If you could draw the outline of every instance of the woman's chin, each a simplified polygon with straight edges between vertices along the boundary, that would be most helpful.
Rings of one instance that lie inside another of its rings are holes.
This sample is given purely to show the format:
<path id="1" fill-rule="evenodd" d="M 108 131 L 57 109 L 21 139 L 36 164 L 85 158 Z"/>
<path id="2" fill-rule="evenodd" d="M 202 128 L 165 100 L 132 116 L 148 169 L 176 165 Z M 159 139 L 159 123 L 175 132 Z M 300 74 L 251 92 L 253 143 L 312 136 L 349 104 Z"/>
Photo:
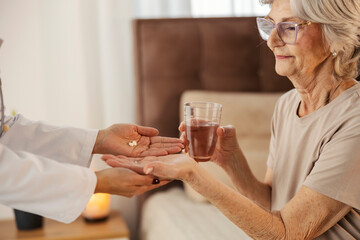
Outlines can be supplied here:
<path id="1" fill-rule="evenodd" d="M 287 77 L 285 76 L 287 76 L 286 71 L 279 70 L 275 69 L 277 74 L 281 76 Z"/>
<path id="2" fill-rule="evenodd" d="M 290 75 L 290 72 L 288 67 L 280 66 L 276 65 L 275 68 L 276 73 L 281 76 L 285 76 L 285 77 Z"/>

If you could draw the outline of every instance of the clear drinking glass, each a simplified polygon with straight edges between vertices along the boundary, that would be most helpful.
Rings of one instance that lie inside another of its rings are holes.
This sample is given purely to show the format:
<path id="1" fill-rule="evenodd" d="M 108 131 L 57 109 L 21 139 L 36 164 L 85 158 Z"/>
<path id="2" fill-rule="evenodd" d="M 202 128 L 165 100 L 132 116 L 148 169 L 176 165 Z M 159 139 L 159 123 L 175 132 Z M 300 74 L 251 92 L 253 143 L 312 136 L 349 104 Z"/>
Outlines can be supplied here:
<path id="1" fill-rule="evenodd" d="M 219 127 L 220 123 L 222 109 L 222 105 L 218 103 L 204 102 L 190 102 L 184 104 L 185 137 L 186 139 L 185 143 L 185 147 L 190 156 L 197 161 L 208 161 L 212 156 L 214 152 L 217 141 L 217 128 Z"/>

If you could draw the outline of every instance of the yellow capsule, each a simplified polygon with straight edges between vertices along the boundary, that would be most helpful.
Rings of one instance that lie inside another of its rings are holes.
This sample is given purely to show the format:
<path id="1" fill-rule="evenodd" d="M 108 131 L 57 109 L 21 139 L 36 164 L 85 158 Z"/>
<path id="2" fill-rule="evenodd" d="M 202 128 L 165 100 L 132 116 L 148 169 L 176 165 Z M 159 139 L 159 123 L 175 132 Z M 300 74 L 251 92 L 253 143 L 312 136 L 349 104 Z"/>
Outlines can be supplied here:
<path id="1" fill-rule="evenodd" d="M 9 129 L 9 125 L 4 125 L 3 130 L 3 132 L 7 132 Z"/>

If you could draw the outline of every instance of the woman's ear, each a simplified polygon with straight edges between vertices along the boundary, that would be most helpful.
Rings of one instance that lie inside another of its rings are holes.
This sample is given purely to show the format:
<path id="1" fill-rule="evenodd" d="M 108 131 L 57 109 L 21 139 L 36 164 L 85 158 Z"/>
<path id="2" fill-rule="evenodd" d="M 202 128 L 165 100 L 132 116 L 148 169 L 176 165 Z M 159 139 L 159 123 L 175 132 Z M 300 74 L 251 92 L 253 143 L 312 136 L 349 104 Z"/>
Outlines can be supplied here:
<path id="1" fill-rule="evenodd" d="M 333 43 L 329 44 L 329 48 L 330 52 L 334 58 L 335 57 L 336 57 L 342 49 L 341 44 L 340 44 L 336 42 L 331 42 Z"/>

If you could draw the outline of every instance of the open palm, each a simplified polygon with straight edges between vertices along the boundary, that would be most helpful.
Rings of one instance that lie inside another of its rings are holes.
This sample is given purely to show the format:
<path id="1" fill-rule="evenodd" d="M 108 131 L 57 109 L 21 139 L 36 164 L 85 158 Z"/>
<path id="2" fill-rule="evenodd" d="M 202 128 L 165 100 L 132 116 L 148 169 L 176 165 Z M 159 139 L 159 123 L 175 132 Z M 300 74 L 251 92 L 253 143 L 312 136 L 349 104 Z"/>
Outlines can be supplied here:
<path id="1" fill-rule="evenodd" d="M 116 156 L 107 154 L 102 156 L 102 160 L 104 160 L 109 166 L 114 167 L 127 168 L 131 170 L 140 174 L 148 174 L 146 171 L 150 168 L 152 168 L 150 175 L 152 175 L 161 179 L 172 180 L 177 179 L 181 180 L 187 177 L 188 173 L 198 164 L 186 154 L 173 154 L 165 156 L 161 156 L 157 157 L 153 156 L 134 158 L 122 156 Z"/>
<path id="2" fill-rule="evenodd" d="M 99 131 L 99 136 L 97 141 L 98 149 L 95 153 L 121 155 L 132 157 L 145 156 L 160 156 L 180 152 L 183 147 L 182 140 L 175 138 L 157 136 L 159 131 L 153 128 L 140 126 L 131 124 L 115 124 L 106 129 Z M 136 143 L 133 146 L 132 143 Z"/>

